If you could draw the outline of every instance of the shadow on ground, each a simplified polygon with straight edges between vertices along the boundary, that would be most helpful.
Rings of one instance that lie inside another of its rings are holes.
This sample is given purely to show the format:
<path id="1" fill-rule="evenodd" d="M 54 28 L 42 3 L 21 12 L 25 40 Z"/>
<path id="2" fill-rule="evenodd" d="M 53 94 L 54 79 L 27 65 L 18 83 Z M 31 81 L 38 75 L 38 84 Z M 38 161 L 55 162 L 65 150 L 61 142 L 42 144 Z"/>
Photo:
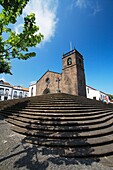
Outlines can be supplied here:
<path id="1" fill-rule="evenodd" d="M 25 155 L 18 159 L 14 164 L 14 168 L 21 168 L 26 167 L 26 169 L 31 170 L 45 170 L 49 167 L 49 163 L 51 163 L 57 166 L 58 165 L 77 165 L 81 164 L 90 165 L 94 162 L 99 162 L 99 159 L 94 158 L 90 159 L 82 159 L 68 158 L 59 156 L 59 154 L 57 153 L 63 154 L 65 153 L 65 149 L 59 149 L 43 147 L 40 147 L 36 145 L 32 144 L 29 146 L 26 145 L 25 138 L 22 142 L 23 148 L 24 146 Z"/>
<path id="2" fill-rule="evenodd" d="M 81 138 L 77 140 L 68 138 L 68 140 L 64 138 L 61 138 L 66 136 L 67 132 L 64 131 L 61 132 L 59 128 L 57 134 L 58 136 L 59 134 L 59 139 L 50 139 L 50 135 L 51 136 L 53 132 L 48 133 L 46 134 L 46 132 L 40 132 L 36 134 L 38 135 L 48 135 L 48 137 L 44 138 L 33 137 L 27 136 L 21 141 L 21 143 L 23 147 L 25 152 L 24 156 L 22 156 L 17 160 L 16 160 L 14 164 L 14 168 L 21 168 L 26 167 L 26 169 L 31 170 L 33 169 L 34 170 L 38 168 L 38 170 L 45 170 L 51 165 L 49 164 L 60 165 L 76 165 L 81 164 L 90 165 L 94 162 L 99 162 L 99 159 L 93 157 L 89 159 L 90 158 L 81 158 L 83 159 L 77 158 L 79 159 L 74 158 L 74 155 L 78 155 L 78 157 L 82 155 L 87 155 L 91 154 L 94 150 L 95 149 L 92 149 L 90 145 L 87 141 L 87 138 L 81 139 Z M 63 144 L 63 146 L 68 145 L 73 145 L 73 142 L 76 146 L 76 144 L 80 144 L 82 146 L 86 145 L 86 147 L 77 147 L 68 148 L 68 149 L 64 147 L 56 147 L 56 144 L 60 146 Z M 37 142 L 41 143 L 41 142 L 46 144 L 47 140 L 49 141 L 49 145 L 47 146 L 40 146 L 36 145 Z M 81 130 L 77 128 L 76 131 L 76 132 L 71 132 L 70 135 L 74 135 L 78 136 L 79 133 L 77 131 Z M 50 147 L 48 146 L 53 146 L 51 145 L 55 144 L 55 147 Z M 26 142 L 26 141 L 30 141 L 32 144 Z M 30 127 L 27 127 L 27 129 L 30 129 Z M 72 155 L 72 159 L 67 157 L 71 157 Z M 38 127 L 39 130 L 39 125 L 37 125 Z M 15 147 L 14 150 L 16 149 Z M 63 126 L 62 129 L 63 130 Z"/>

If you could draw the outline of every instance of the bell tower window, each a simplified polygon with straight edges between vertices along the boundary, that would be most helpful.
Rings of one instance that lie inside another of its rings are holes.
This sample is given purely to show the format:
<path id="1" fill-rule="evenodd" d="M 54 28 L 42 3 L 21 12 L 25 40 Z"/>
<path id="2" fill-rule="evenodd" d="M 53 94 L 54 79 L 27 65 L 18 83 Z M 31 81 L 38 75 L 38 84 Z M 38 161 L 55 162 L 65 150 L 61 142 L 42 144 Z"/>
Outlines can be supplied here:
<path id="1" fill-rule="evenodd" d="M 67 65 L 71 65 L 72 63 L 72 58 L 70 56 L 67 60 Z"/>

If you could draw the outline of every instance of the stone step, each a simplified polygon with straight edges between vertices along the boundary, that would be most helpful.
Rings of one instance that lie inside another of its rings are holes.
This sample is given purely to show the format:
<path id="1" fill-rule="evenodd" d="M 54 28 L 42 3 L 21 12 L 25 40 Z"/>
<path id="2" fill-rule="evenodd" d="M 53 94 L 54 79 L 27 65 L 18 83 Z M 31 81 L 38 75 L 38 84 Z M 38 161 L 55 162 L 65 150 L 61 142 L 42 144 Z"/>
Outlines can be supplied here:
<path id="1" fill-rule="evenodd" d="M 91 108 L 103 108 L 99 105 L 95 105 L 85 104 L 81 104 L 77 103 L 79 104 L 71 103 L 47 103 L 49 104 L 45 103 L 39 103 L 33 104 L 35 103 L 31 104 L 33 103 L 30 104 L 30 103 L 25 107 L 29 108 L 27 107 L 31 108 L 29 107 L 36 108 L 40 108 L 38 107 L 42 108 L 40 107 L 45 108 L 43 107 L 47 108 L 51 107 L 50 108 L 52 107 L 57 108 L 65 108 L 63 107 L 68 108 L 78 107 Z"/>
<path id="2" fill-rule="evenodd" d="M 56 124 L 52 125 L 37 124 L 35 121 L 35 123 L 27 122 L 17 119 L 11 119 L 11 118 L 7 120 L 9 123 L 25 128 L 23 127 L 27 128 L 26 127 L 30 128 L 29 127 L 34 130 L 48 131 L 61 132 L 73 132 L 77 131 L 79 132 L 86 131 L 84 132 L 90 131 L 99 130 L 111 127 L 112 125 L 113 127 L 113 119 L 110 120 L 105 123 L 99 124 L 97 127 L 97 124 L 88 126 L 84 125 L 86 124 L 81 125 L 76 122 L 74 126 L 73 124 L 71 125 L 70 123 L 70 126 L 65 126 L 67 125 L 63 126 L 63 125 L 61 126 Z"/>
<path id="3" fill-rule="evenodd" d="M 104 109 L 103 110 L 106 108 L 103 108 L 95 106 L 85 106 L 81 105 L 83 106 L 76 105 L 78 106 L 72 105 L 74 106 L 70 105 L 72 106 L 67 105 L 63 105 L 57 106 L 58 105 L 54 106 L 50 105 L 46 106 L 38 105 L 40 106 L 32 106 L 28 105 L 30 106 L 26 106 L 21 109 L 27 109 L 31 110 L 29 109 L 36 110 L 71 110 L 69 109 L 74 110 L 83 110 L 88 109 L 86 110 L 90 109 L 98 110 L 102 109 L 100 110 Z M 17 109 L 18 110 L 22 108 L 20 107 L 17 105 L 18 106 L 14 106 L 14 107 L 10 109 Z M 108 109 L 111 110 L 113 109 Z"/>
<path id="4" fill-rule="evenodd" d="M 37 100 L 35 98 L 34 102 L 32 99 L 29 103 L 30 104 L 42 104 L 40 103 L 45 104 L 64 104 L 68 103 L 69 104 L 73 103 L 74 104 L 78 104 L 87 105 L 87 104 L 91 105 L 104 106 L 108 106 L 109 108 L 109 103 L 108 105 L 104 103 L 97 101 L 91 100 L 90 98 L 90 101 L 86 101 L 89 99 L 84 98 L 86 99 L 82 101 L 80 100 L 74 100 L 66 99 L 68 100 L 63 100 L 59 98 L 60 99 L 56 100 L 52 99 L 53 100 L 50 99 L 46 100 L 48 99 L 44 100 L 41 100 L 43 99 Z"/>
<path id="5" fill-rule="evenodd" d="M 53 127 L 57 126 L 62 127 L 62 126 L 66 127 L 79 126 L 84 126 L 97 127 L 97 128 L 103 125 L 107 126 L 112 123 L 113 115 L 105 117 L 104 118 L 99 120 L 100 121 L 95 121 L 95 120 L 88 122 L 90 121 L 73 121 L 67 122 L 69 121 L 63 121 L 61 122 L 60 120 L 56 121 L 57 120 L 48 121 L 44 119 L 40 121 L 40 119 L 32 119 L 25 117 L 25 118 L 18 115 L 17 116 L 15 115 L 16 116 L 12 115 L 14 116 L 9 115 L 8 118 L 9 119 L 11 120 L 12 118 L 12 122 L 14 120 L 18 120 L 18 121 L 26 123 L 39 125 L 44 126 L 55 126 Z M 7 119 L 7 114 L 6 117 Z"/>
<path id="6" fill-rule="evenodd" d="M 85 98 L 81 96 L 76 96 L 65 94 L 51 94 L 28 98 L 25 100 L 19 100 L 11 104 L 10 101 L 7 105 L 7 108 L 3 109 L 0 114 L 4 115 L 4 116 L 9 123 L 12 124 L 12 130 L 16 132 L 21 134 L 26 135 L 24 139 L 28 142 L 38 145 L 46 147 L 46 151 L 50 147 L 56 151 L 60 155 L 66 157 L 90 158 L 108 156 L 113 154 L 112 147 L 113 149 L 113 106 L 105 104 L 101 102 Z"/>
<path id="7" fill-rule="evenodd" d="M 81 139 L 77 139 L 77 137 L 75 141 L 75 139 L 69 139 L 68 141 L 64 139 L 43 139 L 35 137 L 27 136 L 25 140 L 26 141 L 33 144 L 45 146 L 50 146 L 57 147 L 68 148 L 66 147 L 71 148 L 75 148 L 79 147 L 83 148 L 84 146 L 84 148 L 88 146 L 93 147 L 104 146 L 106 147 L 106 145 L 109 145 L 113 143 L 113 137 L 112 135 L 108 135 L 108 136 L 98 138 L 90 139 L 92 138 Z M 108 151 L 111 151 L 110 147 L 109 149 L 108 147 Z"/>
<path id="8" fill-rule="evenodd" d="M 46 110 L 71 110 L 69 109 L 74 110 L 78 110 L 91 109 L 95 109 L 93 110 L 97 109 L 95 110 L 101 109 L 102 109 L 102 108 L 95 106 L 97 107 L 91 106 L 67 106 L 69 105 L 65 106 L 43 106 L 39 105 L 41 106 L 27 106 L 23 109 L 32 109 L 36 110 L 34 109 L 43 110 L 41 109 Z"/>
<path id="9" fill-rule="evenodd" d="M 74 132 L 72 131 L 73 132 L 68 131 L 64 132 L 59 132 L 49 131 L 46 129 L 42 131 L 37 129 L 31 129 L 31 126 L 29 125 L 26 127 L 18 126 L 14 124 L 14 127 L 13 125 L 12 130 L 14 130 L 14 131 L 28 136 L 32 136 L 40 138 L 55 139 L 68 139 L 66 140 L 70 139 L 83 138 L 95 138 L 109 135 L 113 134 L 113 126 L 107 128 L 103 130 L 103 129 L 92 131 L 91 130 L 87 131 L 80 131 L 79 133 L 79 130 L 75 130 Z"/>
<path id="10" fill-rule="evenodd" d="M 56 113 L 59 117 L 59 114 L 64 115 L 75 115 L 77 116 L 79 114 L 86 116 L 96 114 L 94 115 L 99 114 L 110 112 L 113 112 L 111 109 L 104 109 L 106 108 L 102 109 L 95 109 L 97 110 L 93 109 L 78 110 L 80 109 L 76 110 L 72 109 L 74 110 L 69 109 L 71 110 L 56 110 L 52 109 L 54 110 L 48 109 L 48 110 L 32 109 L 20 109 L 10 108 L 8 109 L 3 110 L 0 112 L 12 112 L 23 113 L 30 114 L 31 112 L 32 116 L 34 114 L 40 114 L 40 112 L 43 116 L 43 114 L 46 115 L 44 114 L 56 115 Z"/>
<path id="11" fill-rule="evenodd" d="M 37 99 L 33 100 L 32 99 L 29 103 L 33 104 L 31 103 L 36 104 L 37 103 L 42 104 L 40 103 L 45 104 L 50 104 L 48 103 L 52 104 L 50 103 L 59 104 L 59 103 L 64 104 L 64 103 L 67 104 L 65 103 L 72 104 L 70 103 L 77 104 L 85 104 L 83 105 L 88 104 L 92 105 L 105 106 L 110 106 L 106 104 L 98 101 L 92 101 L 94 100 L 86 101 L 89 99 L 84 98 L 85 100 L 84 101 L 78 100 L 70 100 L 72 99 L 63 100 L 59 98 L 57 100 L 51 99 L 53 100 L 49 99 L 43 100 L 42 99 L 38 100 Z"/>
<path id="12" fill-rule="evenodd" d="M 38 109 L 34 109 L 20 108 L 17 109 L 13 108 L 9 108 L 8 111 L 14 112 L 16 109 L 16 111 L 20 110 L 20 112 L 23 111 L 27 113 L 28 112 L 30 112 L 35 113 L 33 112 L 38 113 L 38 112 L 41 113 L 57 113 L 55 114 L 61 113 L 65 114 L 66 113 L 73 113 L 71 114 L 76 113 L 81 113 L 85 112 L 83 113 L 94 112 L 98 112 L 104 110 L 103 108 L 97 108 L 87 109 L 89 108 L 83 109 L 76 108 L 74 109 L 55 109 L 51 108 L 45 109 L 42 108 Z M 109 108 L 108 110 L 110 110 Z"/>
<path id="13" fill-rule="evenodd" d="M 15 113 L 18 114 L 25 114 L 37 116 L 41 116 L 44 117 L 42 116 L 55 117 L 76 117 L 74 116 L 78 117 L 82 117 L 86 116 L 87 117 L 100 116 L 107 115 L 111 113 L 112 114 L 113 112 L 113 111 L 112 111 L 108 109 L 94 112 L 95 111 L 91 112 L 87 112 L 89 113 L 85 112 L 86 113 L 82 112 L 82 113 L 78 111 L 78 112 L 71 113 L 73 112 L 67 113 L 69 112 L 61 113 L 56 113 L 58 114 L 49 112 L 47 113 L 43 112 L 39 113 L 41 112 L 33 112 L 21 110 L 19 110 L 21 111 L 17 110 L 13 109 L 15 110 L 9 109 L 11 110 L 7 109 L 9 110 L 2 110 L 1 113 L 5 113 L 10 114 L 14 113 L 15 115 Z"/>
<path id="14" fill-rule="evenodd" d="M 30 103 L 42 103 L 40 102 L 44 103 L 48 103 L 51 102 L 49 103 L 54 102 L 52 103 L 57 102 L 68 102 L 71 103 L 69 102 L 79 103 L 75 100 L 71 99 L 60 99 L 62 98 L 54 99 L 55 98 L 51 99 L 52 98 L 44 99 L 39 99 L 41 98 L 37 99 L 35 97 L 35 100 L 30 100 Z"/>
<path id="15" fill-rule="evenodd" d="M 7 117 L 14 116 L 25 118 L 31 119 L 34 120 L 32 119 L 39 121 L 43 121 L 41 122 L 45 121 L 60 122 L 60 123 L 63 122 L 73 123 L 77 121 L 80 122 L 86 122 L 86 123 L 90 121 L 90 124 L 92 121 L 92 123 L 96 122 L 100 121 L 98 122 L 105 121 L 107 119 L 112 118 L 113 115 L 112 112 L 108 113 L 105 113 L 105 115 L 94 116 L 90 117 L 92 116 L 87 117 L 89 116 L 81 117 L 80 114 L 77 118 L 76 115 L 71 117 L 72 116 L 67 116 L 69 117 L 65 116 L 65 117 L 61 115 L 60 114 L 58 118 L 58 115 L 54 116 L 56 115 L 52 116 L 54 115 L 42 115 L 44 116 L 35 114 L 34 115 L 32 114 L 25 114 L 19 113 L 21 114 L 15 113 L 13 113 L 9 112 L 11 113 L 10 115 L 7 111 L 7 113 L 0 113 L 3 115 Z"/>

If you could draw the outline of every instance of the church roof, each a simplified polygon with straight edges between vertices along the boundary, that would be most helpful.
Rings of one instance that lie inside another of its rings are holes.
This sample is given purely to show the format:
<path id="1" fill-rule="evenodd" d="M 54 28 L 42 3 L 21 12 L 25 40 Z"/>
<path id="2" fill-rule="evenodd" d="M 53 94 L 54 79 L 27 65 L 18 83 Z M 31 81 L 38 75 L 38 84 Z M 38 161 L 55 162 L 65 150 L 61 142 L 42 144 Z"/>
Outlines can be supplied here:
<path id="1" fill-rule="evenodd" d="M 52 73 L 61 75 L 61 73 L 56 72 L 48 70 L 41 76 L 42 77 L 38 80 L 37 81 L 36 83 L 40 81 L 42 78 L 43 77 L 49 72 Z"/>

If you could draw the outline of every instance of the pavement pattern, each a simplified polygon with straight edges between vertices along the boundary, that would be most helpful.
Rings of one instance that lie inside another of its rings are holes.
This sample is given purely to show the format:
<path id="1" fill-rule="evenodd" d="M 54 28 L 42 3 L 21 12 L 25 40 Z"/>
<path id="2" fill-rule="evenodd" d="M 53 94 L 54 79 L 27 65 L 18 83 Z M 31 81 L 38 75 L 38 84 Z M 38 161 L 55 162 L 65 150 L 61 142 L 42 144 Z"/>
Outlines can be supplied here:
<path id="1" fill-rule="evenodd" d="M 100 161 L 96 162 L 94 160 L 84 159 L 67 158 L 60 157 L 53 152 L 51 148 L 39 147 L 39 146 L 28 143 L 25 142 L 25 136 L 19 134 L 12 131 L 11 129 L 11 125 L 6 122 L 2 116 L 0 116 L 0 170 L 113 170 L 113 164 L 112 159 L 105 157 Z"/>

